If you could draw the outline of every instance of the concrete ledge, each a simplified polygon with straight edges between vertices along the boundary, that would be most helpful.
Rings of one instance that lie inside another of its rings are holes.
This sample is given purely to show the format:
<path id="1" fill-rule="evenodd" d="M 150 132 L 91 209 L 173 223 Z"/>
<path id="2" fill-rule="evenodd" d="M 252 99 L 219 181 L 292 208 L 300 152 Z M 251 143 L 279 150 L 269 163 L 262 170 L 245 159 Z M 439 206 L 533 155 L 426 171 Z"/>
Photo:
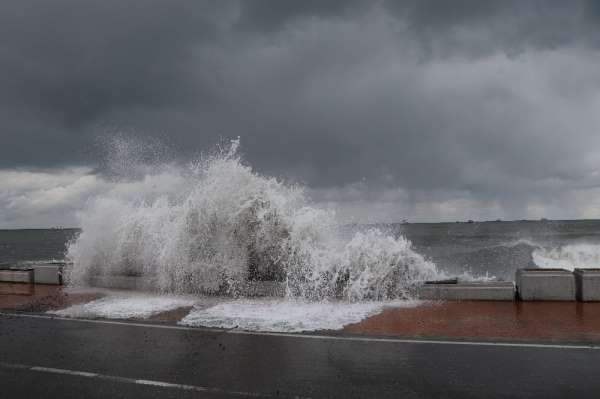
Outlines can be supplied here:
<path id="1" fill-rule="evenodd" d="M 249 296 L 260 297 L 269 296 L 280 297 L 284 297 L 286 293 L 286 286 L 285 282 L 271 281 L 250 281 L 246 284 L 244 295 Z"/>
<path id="2" fill-rule="evenodd" d="M 157 291 L 158 287 L 157 278 L 152 276 L 135 276 L 113 275 L 97 275 L 91 277 L 89 283 L 91 287 L 109 288 L 125 290 L 146 291 Z M 219 284 L 211 283 L 206 283 L 206 285 L 202 287 L 197 287 L 196 293 L 213 294 L 218 292 Z M 190 292 L 192 292 L 192 288 L 190 286 Z"/>
<path id="3" fill-rule="evenodd" d="M 157 287 L 156 277 L 111 275 L 101 276 L 97 275 L 91 277 L 89 284 L 94 287 L 142 291 L 155 291 Z M 239 294 L 246 296 L 285 296 L 286 290 L 285 282 L 269 281 L 247 281 L 240 289 Z M 208 295 L 221 293 L 218 280 L 213 282 L 207 282 L 202 286 L 188 287 L 190 292 L 202 293 Z"/>
<path id="4" fill-rule="evenodd" d="M 574 301 L 576 296 L 575 283 L 575 278 L 572 272 L 565 269 L 518 269 L 516 275 L 516 281 L 518 293 L 521 300 L 528 301 Z"/>
<path id="5" fill-rule="evenodd" d="M 32 284 L 34 280 L 34 273 L 33 269 L 5 269 L 0 271 L 0 282 L 21 283 L 25 283 Z"/>
<path id="6" fill-rule="evenodd" d="M 94 287 L 119 289 L 126 290 L 151 291 L 154 290 L 156 286 L 155 282 L 155 278 L 149 277 L 129 276 L 108 275 L 104 276 L 92 276 L 90 280 L 90 285 Z"/>
<path id="7" fill-rule="evenodd" d="M 576 268 L 574 272 L 576 286 L 577 300 L 585 302 L 600 301 L 600 268 L 592 269 L 580 269 Z"/>
<path id="8" fill-rule="evenodd" d="M 487 282 L 443 283 L 434 282 L 436 283 L 426 283 L 418 289 L 417 294 L 420 299 L 435 300 L 478 300 L 501 301 L 514 301 L 515 297 L 515 287 L 513 282 Z"/>

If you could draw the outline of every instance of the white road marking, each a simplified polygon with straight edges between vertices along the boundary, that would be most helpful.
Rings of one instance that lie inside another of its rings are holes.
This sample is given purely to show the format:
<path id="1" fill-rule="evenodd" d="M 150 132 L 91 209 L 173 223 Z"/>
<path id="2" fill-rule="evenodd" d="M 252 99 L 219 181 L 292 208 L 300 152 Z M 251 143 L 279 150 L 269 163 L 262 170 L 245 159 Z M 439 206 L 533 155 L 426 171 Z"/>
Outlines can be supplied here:
<path id="1" fill-rule="evenodd" d="M 397 338 L 386 338 L 328 335 L 289 333 L 267 332 L 248 331 L 235 329 L 223 330 L 207 328 L 133 322 L 114 321 L 110 320 L 87 319 L 71 318 L 49 315 L 45 315 L 18 313 L 12 313 L 0 312 L 0 316 L 44 319 L 97 324 L 116 325 L 134 327 L 203 332 L 260 336 L 268 336 L 303 339 L 368 342 L 441 345 L 478 346 L 501 347 L 532 348 L 555 349 L 573 349 L 596 350 L 600 349 L 600 344 L 552 344 L 515 342 L 460 341 L 448 340 Z"/>
<path id="2" fill-rule="evenodd" d="M 0 362 L 0 368 L 18 370 L 25 370 L 46 373 L 68 375 L 87 378 L 91 378 L 140 385 L 153 386 L 163 388 L 202 392 L 209 392 L 240 396 L 266 398 L 270 398 L 274 396 L 272 395 L 252 392 L 234 391 L 218 388 L 183 384 L 179 384 L 161 381 L 138 379 L 116 376 L 102 374 L 90 372 L 39 366 L 32 366 L 21 364 Z"/>
<path id="3" fill-rule="evenodd" d="M 62 369 L 53 368 L 37 366 L 28 367 L 29 370 L 36 371 L 51 373 L 60 374 L 72 375 L 76 376 L 89 377 L 89 378 L 98 376 L 98 373 L 92 373 L 80 371 L 77 371 Z"/>

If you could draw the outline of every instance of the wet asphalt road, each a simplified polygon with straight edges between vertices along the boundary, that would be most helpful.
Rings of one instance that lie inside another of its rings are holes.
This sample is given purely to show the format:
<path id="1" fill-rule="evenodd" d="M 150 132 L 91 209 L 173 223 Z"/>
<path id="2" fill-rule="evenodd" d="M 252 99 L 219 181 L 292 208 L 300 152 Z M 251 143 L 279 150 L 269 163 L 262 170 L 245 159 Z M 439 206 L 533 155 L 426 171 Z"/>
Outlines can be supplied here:
<path id="1" fill-rule="evenodd" d="M 0 398 L 190 398 L 194 397 L 221 398 L 257 397 L 406 398 L 596 398 L 600 397 L 600 350 L 590 349 L 517 347 L 366 341 L 229 333 L 221 331 L 154 328 L 132 325 L 90 323 L 77 321 L 0 316 Z"/>

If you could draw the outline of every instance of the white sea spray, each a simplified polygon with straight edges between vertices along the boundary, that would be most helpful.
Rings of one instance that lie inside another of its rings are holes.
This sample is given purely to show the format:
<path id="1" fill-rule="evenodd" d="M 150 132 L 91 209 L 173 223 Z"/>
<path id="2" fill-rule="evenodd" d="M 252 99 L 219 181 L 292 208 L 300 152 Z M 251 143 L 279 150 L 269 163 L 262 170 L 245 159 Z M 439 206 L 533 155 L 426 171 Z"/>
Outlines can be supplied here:
<path id="1" fill-rule="evenodd" d="M 410 297 L 413 288 L 424 280 L 443 276 L 432 263 L 414 251 L 410 242 L 403 237 L 395 237 L 375 228 L 357 233 L 348 240 L 342 239 L 333 212 L 316 207 L 306 195 L 302 186 L 286 184 L 280 180 L 257 173 L 241 161 L 238 151 L 239 139 L 184 168 L 163 164 L 152 168 L 144 167 L 143 177 L 137 169 L 137 195 L 112 191 L 91 199 L 81 217 L 82 232 L 68 247 L 67 257 L 73 264 L 67 271 L 67 279 L 70 285 L 87 285 L 94 276 L 118 275 L 150 277 L 156 290 L 165 293 L 194 293 L 209 290 L 236 296 L 244 295 L 244 283 L 254 280 L 275 280 L 285 284 L 288 297 L 318 300 L 336 297 L 352 301 L 377 300 Z"/>

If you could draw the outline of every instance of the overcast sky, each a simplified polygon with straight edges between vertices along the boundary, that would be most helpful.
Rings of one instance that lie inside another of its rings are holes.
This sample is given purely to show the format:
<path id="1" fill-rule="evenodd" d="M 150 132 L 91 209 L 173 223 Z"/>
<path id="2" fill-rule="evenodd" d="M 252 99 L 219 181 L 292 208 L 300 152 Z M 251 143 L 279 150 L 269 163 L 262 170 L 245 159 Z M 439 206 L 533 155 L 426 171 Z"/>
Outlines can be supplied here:
<path id="1" fill-rule="evenodd" d="M 89 197 L 115 187 L 106 177 L 97 137 L 120 131 L 143 140 L 168 143 L 171 160 L 186 160 L 222 139 L 240 136 L 245 159 L 259 172 L 306 184 L 316 202 L 339 208 L 341 217 L 358 221 L 432 221 L 472 219 L 569 218 L 600 218 L 600 1 L 493 1 L 471 0 L 439 1 L 247 1 L 3 0 L 0 7 L 0 228 L 77 225 L 76 213 Z"/>

